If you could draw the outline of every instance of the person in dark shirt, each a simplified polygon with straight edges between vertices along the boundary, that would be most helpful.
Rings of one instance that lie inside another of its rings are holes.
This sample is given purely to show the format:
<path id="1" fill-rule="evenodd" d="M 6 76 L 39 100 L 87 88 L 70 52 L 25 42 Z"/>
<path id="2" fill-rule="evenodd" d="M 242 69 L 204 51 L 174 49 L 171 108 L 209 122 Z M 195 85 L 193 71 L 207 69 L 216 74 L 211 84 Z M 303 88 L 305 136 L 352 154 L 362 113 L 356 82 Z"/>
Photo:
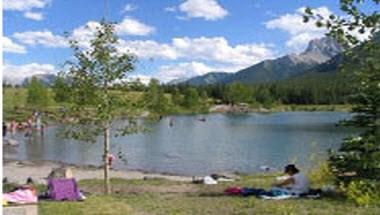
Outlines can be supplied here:
<path id="1" fill-rule="evenodd" d="M 3 127 L 2 134 L 3 138 L 6 137 L 7 131 L 7 126 L 5 122 L 3 122 Z"/>

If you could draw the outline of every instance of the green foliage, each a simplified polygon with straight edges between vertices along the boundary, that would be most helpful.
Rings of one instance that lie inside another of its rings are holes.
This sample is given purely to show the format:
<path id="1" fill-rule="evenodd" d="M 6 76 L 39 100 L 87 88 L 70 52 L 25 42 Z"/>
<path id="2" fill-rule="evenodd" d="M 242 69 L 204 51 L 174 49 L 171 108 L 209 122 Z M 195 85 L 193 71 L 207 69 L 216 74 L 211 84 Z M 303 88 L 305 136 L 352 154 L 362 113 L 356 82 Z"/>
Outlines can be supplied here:
<path id="1" fill-rule="evenodd" d="M 117 36 L 114 33 L 114 25 L 103 21 L 91 41 L 90 49 L 85 49 L 81 47 L 77 41 L 70 41 L 76 60 L 67 62 L 69 67 L 68 71 L 63 78 L 70 80 L 71 96 L 71 101 L 68 115 L 76 119 L 67 129 L 66 133 L 71 137 L 88 141 L 94 141 L 96 136 L 104 132 L 104 130 L 110 128 L 112 122 L 114 118 L 118 117 L 120 106 L 129 111 L 134 108 L 133 104 L 126 98 L 111 92 L 111 87 L 113 83 L 121 82 L 125 78 L 127 74 L 134 70 L 134 66 L 135 58 L 127 53 L 114 55 L 117 53 L 116 46 L 118 42 Z M 128 113 L 132 114 L 132 110 Z"/>
<path id="2" fill-rule="evenodd" d="M 380 206 L 380 184 L 377 182 L 365 180 L 353 180 L 347 185 L 341 184 L 341 188 L 346 194 L 348 198 L 349 199 L 353 201 L 357 204 L 361 206 L 377 205 Z"/>
<path id="3" fill-rule="evenodd" d="M 71 88 L 70 86 L 61 75 L 54 81 L 52 88 L 52 89 L 54 93 L 54 100 L 57 102 L 69 102 L 71 97 Z"/>
<path id="4" fill-rule="evenodd" d="M 253 92 L 251 88 L 246 85 L 236 82 L 238 83 L 233 83 L 227 86 L 225 94 L 225 100 L 229 103 L 234 104 L 244 102 L 251 102 L 253 97 Z"/>
<path id="5" fill-rule="evenodd" d="M 174 91 L 171 98 L 172 98 L 172 103 L 176 105 L 178 105 L 182 104 L 183 100 L 183 96 L 182 95 L 179 91 L 178 88 L 174 88 Z"/>
<path id="6" fill-rule="evenodd" d="M 379 29 L 380 23 L 380 15 L 376 9 L 374 8 L 379 7 L 380 1 L 378 0 L 340 0 L 340 10 L 350 17 L 348 19 L 347 16 L 337 16 L 332 14 L 328 17 L 325 17 L 320 14 L 316 14 L 314 10 L 310 8 L 306 8 L 304 16 L 304 22 L 315 21 L 316 27 L 324 27 L 329 30 L 328 35 L 334 37 L 340 42 L 348 47 L 359 44 L 360 40 L 352 32 L 357 32 L 361 34 L 370 33 L 368 34 L 373 34 Z M 374 9 L 368 11 L 362 10 L 363 6 L 365 3 Z"/>
<path id="7" fill-rule="evenodd" d="M 112 92 L 112 85 L 116 83 L 120 83 L 128 74 L 134 70 L 135 57 L 127 53 L 119 53 L 116 48 L 118 41 L 113 24 L 103 21 L 97 29 L 94 37 L 90 42 L 90 48 L 82 48 L 78 42 L 74 40 L 69 41 L 74 52 L 75 61 L 66 62 L 69 67 L 65 78 L 70 81 L 70 85 L 72 92 L 72 96 L 69 111 L 64 113 L 75 120 L 70 120 L 70 124 L 65 127 L 65 136 L 81 140 L 94 142 L 99 135 L 103 134 L 103 153 L 105 193 L 110 193 L 109 172 L 109 162 L 107 158 L 109 154 L 110 142 L 110 130 L 115 120 L 120 115 L 120 107 L 122 107 L 127 114 L 125 118 L 126 123 L 116 130 L 115 136 L 139 132 L 141 129 L 136 120 L 135 104 L 121 96 Z"/>
<path id="8" fill-rule="evenodd" d="M 374 190 L 374 185 L 380 178 L 380 64 L 378 59 L 380 59 L 380 46 L 379 35 L 377 32 L 380 28 L 380 14 L 375 9 L 372 13 L 359 10 L 358 4 L 362 4 L 366 1 L 360 0 L 354 1 L 340 0 L 341 9 L 350 19 L 334 16 L 327 18 L 314 13 L 311 9 L 306 9 L 305 21 L 312 19 L 320 23 L 329 30 L 329 34 L 348 47 L 357 46 L 345 52 L 344 62 L 342 66 L 342 71 L 351 74 L 354 78 L 351 84 L 355 92 L 350 101 L 354 104 L 353 111 L 355 114 L 352 120 L 350 120 L 345 124 L 363 128 L 364 131 L 358 136 L 345 139 L 340 149 L 330 153 L 330 165 L 340 180 L 347 184 L 346 195 L 360 204 L 369 204 L 379 201 L 379 192 Z M 361 33 L 370 32 L 371 36 L 369 40 L 361 43 L 353 33 L 358 31 Z M 374 4 L 377 8 L 380 3 L 378 0 L 367 1 L 367 4 Z M 370 193 L 374 192 L 377 196 L 377 198 Z"/>
<path id="9" fill-rule="evenodd" d="M 158 80 L 153 79 L 150 83 L 147 92 L 144 93 L 143 100 L 142 102 L 145 103 L 147 108 L 153 113 L 161 115 L 166 114 L 169 108 L 169 101 L 167 97 L 166 98 L 163 90 L 160 86 Z"/>
<path id="10" fill-rule="evenodd" d="M 335 182 L 336 178 L 334 174 L 331 170 L 330 167 L 327 162 L 320 162 L 319 165 L 318 165 L 311 169 L 312 170 L 308 172 L 308 176 L 310 180 L 311 184 L 312 184 L 315 186 L 322 186 L 328 184 L 332 184 Z"/>
<path id="11" fill-rule="evenodd" d="M 187 108 L 194 109 L 198 108 L 200 104 L 200 98 L 198 92 L 195 88 L 190 87 L 185 90 L 183 102 L 183 106 Z"/>
<path id="12" fill-rule="evenodd" d="M 27 88 L 27 104 L 34 108 L 43 108 L 47 106 L 48 106 L 51 101 L 48 91 L 45 87 L 36 77 L 32 77 L 32 78 Z"/>

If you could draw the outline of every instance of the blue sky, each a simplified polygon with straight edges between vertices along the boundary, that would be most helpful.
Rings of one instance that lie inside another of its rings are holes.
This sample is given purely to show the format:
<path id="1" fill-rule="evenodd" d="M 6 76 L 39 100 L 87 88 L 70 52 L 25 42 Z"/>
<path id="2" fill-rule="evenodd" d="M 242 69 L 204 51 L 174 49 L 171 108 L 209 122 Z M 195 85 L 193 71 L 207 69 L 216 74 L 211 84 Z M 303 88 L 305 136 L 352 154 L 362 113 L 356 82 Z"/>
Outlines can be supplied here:
<path id="1" fill-rule="evenodd" d="M 213 71 L 235 72 L 266 59 L 271 59 L 292 52 L 299 53 L 305 48 L 309 40 L 323 36 L 324 31 L 311 24 L 303 24 L 301 13 L 302 7 L 309 6 L 315 8 L 322 14 L 337 13 L 339 9 L 338 1 L 324 0 L 289 0 L 285 1 L 265 0 L 108 0 L 107 18 L 118 23 L 116 29 L 120 38 L 119 51 L 124 52 L 128 50 L 138 56 L 139 60 L 136 71 L 131 75 L 145 80 L 153 77 L 165 82 L 178 78 L 186 78 L 207 73 Z M 105 15 L 105 0 L 3 0 L 3 78 L 7 81 L 16 82 L 25 77 L 37 74 L 55 73 L 62 69 L 62 64 L 71 57 L 71 52 L 63 35 L 64 32 L 70 32 L 72 37 L 80 41 L 83 47 L 87 46 L 94 28 Z"/>

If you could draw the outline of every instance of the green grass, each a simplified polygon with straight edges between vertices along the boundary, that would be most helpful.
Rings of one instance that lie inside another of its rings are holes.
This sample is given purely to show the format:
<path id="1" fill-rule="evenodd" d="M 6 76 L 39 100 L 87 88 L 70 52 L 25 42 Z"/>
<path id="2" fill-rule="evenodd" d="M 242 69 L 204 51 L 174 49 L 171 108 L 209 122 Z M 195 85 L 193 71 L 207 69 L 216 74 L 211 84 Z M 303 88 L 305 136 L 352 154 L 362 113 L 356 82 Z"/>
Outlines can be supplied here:
<path id="1" fill-rule="evenodd" d="M 79 182 L 79 188 L 85 191 L 87 196 L 87 200 L 80 202 L 65 202 L 41 201 L 38 203 L 39 207 L 39 214 L 43 215 L 90 214 L 155 214 L 159 215 L 174 214 L 269 214 L 273 215 L 300 214 L 321 215 L 325 214 L 344 215 L 353 214 L 362 215 L 371 215 L 380 214 L 380 207 L 359 207 L 339 195 L 332 195 L 317 199 L 265 200 L 260 199 L 253 197 L 236 197 L 223 195 L 223 190 L 229 186 L 240 186 L 269 188 L 269 187 L 274 175 L 243 175 L 240 180 L 234 182 L 222 183 L 210 186 L 204 185 L 196 185 L 185 182 L 177 182 L 160 179 L 139 180 L 111 179 L 114 192 L 109 196 L 101 194 L 102 184 L 102 180 L 83 180 Z M 179 188 L 182 186 L 190 188 L 185 192 L 164 192 L 160 189 L 174 187 Z M 47 186 L 38 186 L 41 192 Z"/>

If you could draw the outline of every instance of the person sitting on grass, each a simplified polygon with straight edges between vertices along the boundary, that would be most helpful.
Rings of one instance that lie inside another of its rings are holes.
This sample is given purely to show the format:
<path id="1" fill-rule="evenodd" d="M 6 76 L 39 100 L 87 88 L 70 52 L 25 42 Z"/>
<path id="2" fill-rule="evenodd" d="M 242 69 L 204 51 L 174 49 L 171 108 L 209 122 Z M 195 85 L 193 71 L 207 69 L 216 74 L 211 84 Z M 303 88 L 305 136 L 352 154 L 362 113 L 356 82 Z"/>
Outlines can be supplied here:
<path id="1" fill-rule="evenodd" d="M 302 173 L 299 170 L 294 164 L 289 164 L 284 168 L 284 172 L 287 176 L 282 180 L 273 184 L 274 188 L 271 189 L 274 190 L 278 190 L 291 195 L 297 195 L 304 194 L 309 192 L 309 181 L 307 177 Z"/>

